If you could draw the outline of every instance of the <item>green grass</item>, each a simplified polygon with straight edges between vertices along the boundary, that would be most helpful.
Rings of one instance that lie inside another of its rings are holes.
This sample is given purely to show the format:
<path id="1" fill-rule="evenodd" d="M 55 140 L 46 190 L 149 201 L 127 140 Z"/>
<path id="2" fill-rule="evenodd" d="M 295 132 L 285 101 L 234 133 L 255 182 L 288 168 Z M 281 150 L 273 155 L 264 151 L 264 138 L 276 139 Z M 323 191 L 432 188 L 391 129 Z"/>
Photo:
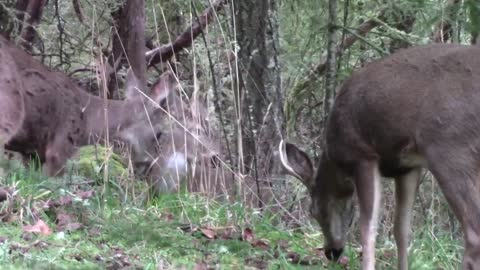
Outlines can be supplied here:
<path id="1" fill-rule="evenodd" d="M 147 200 L 144 183 L 137 181 L 134 188 L 125 188 L 118 184 L 94 186 L 81 177 L 67 177 L 59 179 L 47 179 L 34 170 L 18 170 L 1 181 L 0 187 L 14 187 L 18 195 L 8 203 L 0 201 L 0 213 L 7 211 L 10 217 L 0 225 L 0 269 L 192 269 L 203 263 L 215 269 L 359 269 L 359 254 L 350 244 L 346 251 L 349 261 L 347 265 L 329 263 L 324 259 L 319 259 L 319 249 L 322 245 L 322 236 L 317 227 L 307 226 L 293 229 L 285 226 L 279 219 L 279 215 L 268 212 L 262 213 L 247 208 L 240 202 L 216 201 L 201 195 L 184 192 L 164 195 L 153 200 Z M 432 233 L 427 227 L 420 230 L 416 229 L 410 257 L 411 269 L 457 269 L 462 245 L 447 233 Z M 396 257 L 394 244 L 388 239 L 377 242 L 378 269 L 396 269 Z M 37 218 L 44 220 L 54 232 L 49 235 L 25 232 L 22 226 L 34 223 Z M 81 224 L 81 228 L 62 230 L 56 222 L 62 214 L 70 218 L 72 224 Z M 45 204 L 50 200 L 62 202 L 67 197 L 72 202 L 46 208 Z M 82 200 L 80 193 L 93 190 L 97 192 L 91 197 Z M 305 264 L 313 261 L 312 265 Z"/>

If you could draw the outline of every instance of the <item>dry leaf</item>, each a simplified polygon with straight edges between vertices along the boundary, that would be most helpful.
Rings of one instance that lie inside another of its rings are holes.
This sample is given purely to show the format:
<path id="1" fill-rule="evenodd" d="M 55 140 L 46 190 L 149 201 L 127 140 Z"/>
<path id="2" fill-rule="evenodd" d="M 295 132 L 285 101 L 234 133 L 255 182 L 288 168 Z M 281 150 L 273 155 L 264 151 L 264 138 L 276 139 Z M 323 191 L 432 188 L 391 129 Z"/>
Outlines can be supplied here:
<path id="1" fill-rule="evenodd" d="M 261 239 L 257 239 L 255 240 L 250 244 L 254 247 L 259 248 L 266 250 L 270 249 L 269 248 L 269 245 L 266 240 Z"/>
<path id="2" fill-rule="evenodd" d="M 210 239 L 214 239 L 216 235 L 214 231 L 212 229 L 204 228 L 200 228 L 200 230 L 206 237 Z"/>
<path id="3" fill-rule="evenodd" d="M 27 232 L 38 233 L 42 234 L 43 235 L 50 235 L 52 232 L 48 225 L 42 220 L 40 219 L 34 224 L 36 225 L 27 225 L 23 226 L 23 231 Z"/>
<path id="4" fill-rule="evenodd" d="M 245 228 L 242 235 L 242 240 L 249 242 L 251 242 L 253 240 L 254 236 L 253 231 L 249 228 Z"/>
<path id="5" fill-rule="evenodd" d="M 79 197 L 84 200 L 90 198 L 94 196 L 95 192 L 94 190 L 89 190 L 87 191 L 83 191 L 76 194 Z"/>

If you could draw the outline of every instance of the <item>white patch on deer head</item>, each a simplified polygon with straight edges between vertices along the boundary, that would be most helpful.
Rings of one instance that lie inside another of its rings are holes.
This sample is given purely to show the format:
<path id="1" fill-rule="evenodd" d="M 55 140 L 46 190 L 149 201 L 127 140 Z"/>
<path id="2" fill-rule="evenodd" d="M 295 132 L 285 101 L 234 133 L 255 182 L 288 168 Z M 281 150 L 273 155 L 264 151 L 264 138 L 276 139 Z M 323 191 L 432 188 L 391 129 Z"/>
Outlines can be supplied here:
<path id="1" fill-rule="evenodd" d="M 134 123 L 120 131 L 117 137 L 122 141 L 126 142 L 131 151 L 131 156 L 133 163 L 144 163 L 153 160 L 154 151 L 158 138 L 169 132 L 166 123 L 168 119 L 166 108 L 161 107 L 170 96 L 173 95 L 178 84 L 174 74 L 170 72 L 166 72 L 160 76 L 158 81 L 153 85 L 147 98 L 142 98 L 138 96 L 140 102 L 144 102 L 145 114 Z M 136 81 L 134 74 L 129 71 L 130 80 Z M 127 82 L 127 88 L 137 84 L 134 82 Z M 133 99 L 132 89 L 127 89 Z"/>
<path id="2" fill-rule="evenodd" d="M 178 172 L 184 174 L 187 172 L 187 162 L 186 158 L 184 154 L 179 152 L 174 152 L 167 160 L 166 164 L 166 168 L 175 172 Z"/>

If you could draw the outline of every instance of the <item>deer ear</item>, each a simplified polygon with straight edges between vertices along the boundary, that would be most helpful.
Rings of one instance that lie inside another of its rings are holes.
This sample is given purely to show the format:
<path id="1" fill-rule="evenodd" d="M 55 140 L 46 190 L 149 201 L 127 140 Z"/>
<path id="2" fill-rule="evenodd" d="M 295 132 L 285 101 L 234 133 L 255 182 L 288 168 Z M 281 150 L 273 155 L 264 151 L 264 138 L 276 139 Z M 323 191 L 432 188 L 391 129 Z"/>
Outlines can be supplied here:
<path id="1" fill-rule="evenodd" d="M 131 68 L 129 68 L 126 77 L 126 87 L 125 91 L 126 99 L 131 99 L 140 95 L 139 92 L 143 91 L 145 83 L 140 81 Z"/>
<path id="2" fill-rule="evenodd" d="M 283 167 L 287 172 L 289 174 L 301 180 L 304 185 L 309 189 L 313 187 L 314 168 L 313 167 L 312 162 L 307 154 L 298 148 L 293 144 L 286 142 L 282 140 L 279 145 L 279 151 L 281 163 Z"/>
<path id="3" fill-rule="evenodd" d="M 178 82 L 175 76 L 172 72 L 168 71 L 163 73 L 159 79 L 153 86 L 150 93 L 150 97 L 158 104 L 161 104 L 170 94 L 178 85 Z"/>

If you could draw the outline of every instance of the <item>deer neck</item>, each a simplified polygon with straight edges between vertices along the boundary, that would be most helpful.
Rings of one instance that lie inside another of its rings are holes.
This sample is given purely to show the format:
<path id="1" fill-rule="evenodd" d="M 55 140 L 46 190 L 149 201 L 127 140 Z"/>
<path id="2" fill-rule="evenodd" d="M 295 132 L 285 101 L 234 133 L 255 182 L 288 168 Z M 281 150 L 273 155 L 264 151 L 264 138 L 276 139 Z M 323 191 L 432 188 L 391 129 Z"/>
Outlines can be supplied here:
<path id="1" fill-rule="evenodd" d="M 99 137 L 106 137 L 106 130 L 110 136 L 146 116 L 150 111 L 149 106 L 144 106 L 141 98 L 137 98 L 129 100 L 104 100 L 97 97 L 92 97 L 87 103 L 85 107 L 85 115 L 87 130 L 90 136 Z"/>

